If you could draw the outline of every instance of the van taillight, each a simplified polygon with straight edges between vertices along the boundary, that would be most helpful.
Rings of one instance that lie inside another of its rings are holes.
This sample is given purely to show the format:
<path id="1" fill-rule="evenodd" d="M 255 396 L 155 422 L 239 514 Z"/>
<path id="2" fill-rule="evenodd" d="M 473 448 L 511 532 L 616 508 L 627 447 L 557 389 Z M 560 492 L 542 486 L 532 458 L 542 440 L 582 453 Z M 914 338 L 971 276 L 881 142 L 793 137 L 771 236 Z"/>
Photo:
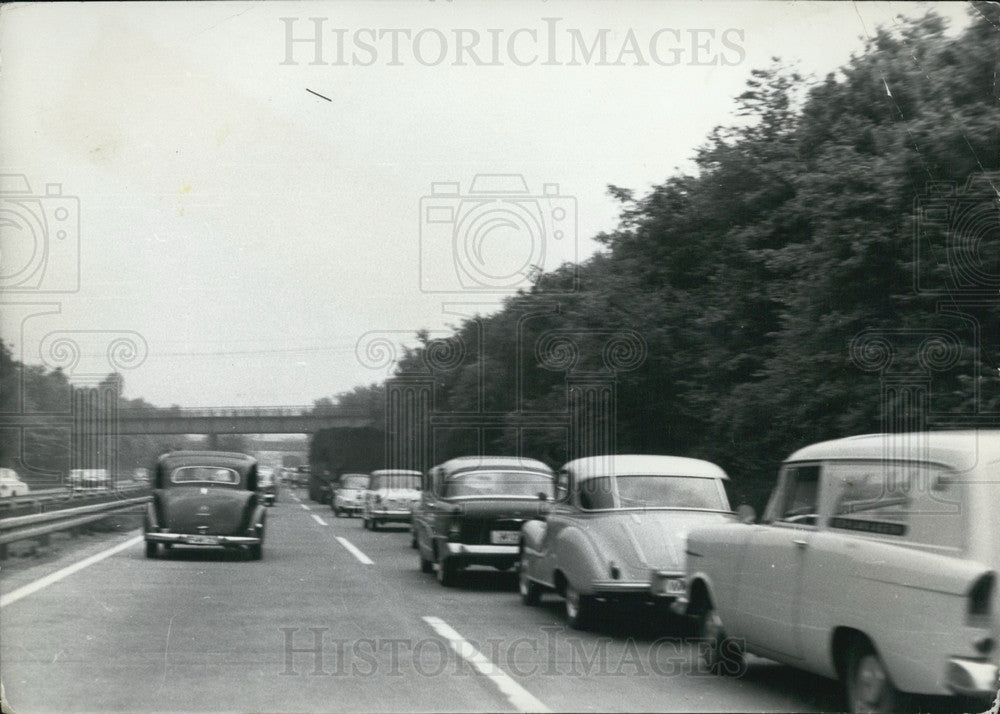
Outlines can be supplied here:
<path id="1" fill-rule="evenodd" d="M 975 617 L 988 616 L 991 611 L 991 602 L 993 598 L 995 575 L 991 572 L 982 576 L 975 581 L 968 594 L 968 614 L 970 618 Z"/>

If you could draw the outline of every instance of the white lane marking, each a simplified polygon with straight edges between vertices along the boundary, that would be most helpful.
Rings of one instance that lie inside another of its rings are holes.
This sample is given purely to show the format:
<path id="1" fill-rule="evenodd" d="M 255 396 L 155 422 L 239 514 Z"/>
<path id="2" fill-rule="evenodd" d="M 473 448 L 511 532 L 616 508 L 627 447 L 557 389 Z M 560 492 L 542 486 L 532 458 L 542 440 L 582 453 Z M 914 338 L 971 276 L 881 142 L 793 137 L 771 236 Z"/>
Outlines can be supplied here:
<path id="1" fill-rule="evenodd" d="M 76 572 L 136 545 L 144 540 L 144 536 L 136 536 L 111 548 L 107 549 L 39 579 L 31 583 L 4 595 L 0 596 L 0 609 L 38 591 L 71 575 Z"/>
<path id="2" fill-rule="evenodd" d="M 300 504 L 303 509 L 307 511 L 311 510 L 308 505 L 304 504 Z"/>
<path id="3" fill-rule="evenodd" d="M 325 521 L 319 516 L 315 514 L 312 514 L 312 518 L 321 525 L 323 526 L 327 526 L 329 524 Z"/>
<path id="4" fill-rule="evenodd" d="M 482 654 L 456 631 L 440 618 L 428 616 L 421 618 L 447 641 L 453 650 L 485 676 L 489 677 L 511 704 L 521 712 L 551 712 L 548 708 L 519 684 L 503 670 Z"/>
<path id="5" fill-rule="evenodd" d="M 349 541 L 345 538 L 337 535 L 336 538 L 340 544 L 352 554 L 358 560 L 363 564 L 368 565 L 374 565 L 373 561 Z"/>

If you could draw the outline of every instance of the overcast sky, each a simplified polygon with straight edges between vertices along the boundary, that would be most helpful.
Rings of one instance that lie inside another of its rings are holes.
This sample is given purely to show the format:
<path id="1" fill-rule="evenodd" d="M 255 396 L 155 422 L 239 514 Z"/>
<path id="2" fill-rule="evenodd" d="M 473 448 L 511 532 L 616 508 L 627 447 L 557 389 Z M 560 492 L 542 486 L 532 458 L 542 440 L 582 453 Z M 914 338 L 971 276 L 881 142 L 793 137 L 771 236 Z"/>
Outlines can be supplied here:
<path id="1" fill-rule="evenodd" d="M 129 396 L 165 406 L 296 405 L 384 378 L 389 368 L 368 345 L 377 336 L 410 343 L 417 328 L 441 330 L 464 312 L 490 311 L 502 295 L 524 283 L 533 264 L 546 268 L 594 252 L 593 235 L 616 226 L 616 204 L 605 194 L 608 183 L 643 191 L 684 169 L 713 126 L 734 122 L 734 101 L 753 68 L 767 67 L 775 55 L 818 77 L 843 65 L 877 27 L 933 8 L 958 27 L 966 21 L 963 4 L 860 3 L 458 2 L 408 2 L 95 4 L 30 4 L 0 7 L 0 168 L 8 176 L 0 187 L 0 295 L 2 338 L 27 362 L 62 366 L 81 383 L 119 367 Z"/>

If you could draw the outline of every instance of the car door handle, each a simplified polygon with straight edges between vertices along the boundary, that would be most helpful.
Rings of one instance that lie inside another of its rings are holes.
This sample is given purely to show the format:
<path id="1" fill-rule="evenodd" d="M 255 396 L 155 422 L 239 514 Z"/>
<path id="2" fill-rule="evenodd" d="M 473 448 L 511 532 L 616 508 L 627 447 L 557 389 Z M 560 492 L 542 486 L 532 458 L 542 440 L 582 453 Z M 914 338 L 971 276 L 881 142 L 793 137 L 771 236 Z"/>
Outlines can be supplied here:
<path id="1" fill-rule="evenodd" d="M 793 539 L 791 542 L 801 549 L 808 547 L 808 541 L 804 539 Z"/>

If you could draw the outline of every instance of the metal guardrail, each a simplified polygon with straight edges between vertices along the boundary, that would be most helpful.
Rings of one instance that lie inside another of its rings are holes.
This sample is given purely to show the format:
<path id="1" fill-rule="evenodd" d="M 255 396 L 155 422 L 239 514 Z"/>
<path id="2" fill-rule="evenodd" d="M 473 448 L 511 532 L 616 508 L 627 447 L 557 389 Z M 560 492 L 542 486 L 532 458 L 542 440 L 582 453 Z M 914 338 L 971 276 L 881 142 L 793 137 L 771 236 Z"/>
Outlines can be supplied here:
<path id="1" fill-rule="evenodd" d="M 152 499 L 150 495 L 141 496 L 61 509 L 48 512 L 17 516 L 0 519 L 0 557 L 4 557 L 6 544 L 22 540 L 45 537 L 53 533 L 75 528 L 104 519 L 111 514 L 127 510 L 146 503 Z"/>

